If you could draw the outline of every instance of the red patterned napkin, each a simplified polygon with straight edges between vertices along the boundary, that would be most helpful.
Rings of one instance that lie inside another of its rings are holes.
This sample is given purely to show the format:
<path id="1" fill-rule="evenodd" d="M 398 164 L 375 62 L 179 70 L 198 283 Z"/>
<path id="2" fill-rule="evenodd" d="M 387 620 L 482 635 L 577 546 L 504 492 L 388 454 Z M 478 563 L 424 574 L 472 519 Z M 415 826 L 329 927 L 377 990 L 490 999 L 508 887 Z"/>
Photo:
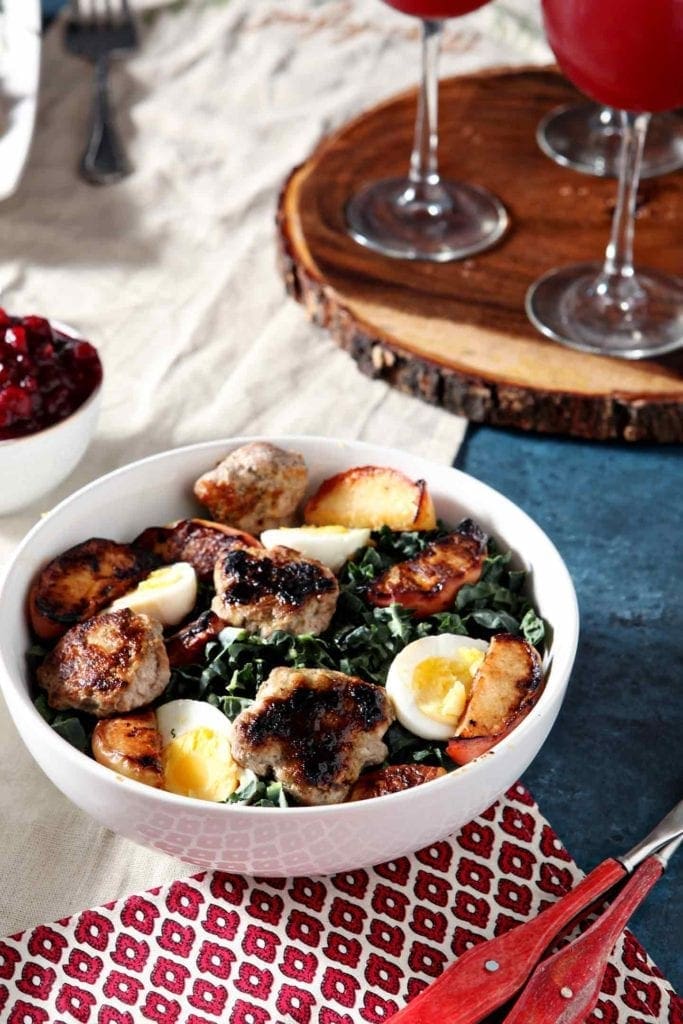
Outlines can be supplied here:
<path id="1" fill-rule="evenodd" d="M 323 878 L 268 879 L 209 872 L 38 927 L 0 942 L 0 1020 L 9 1024 L 141 1024 L 148 1021 L 165 1024 L 381 1024 L 470 946 L 513 928 L 562 895 L 582 876 L 526 789 L 518 783 L 499 802 L 456 834 L 415 854 L 376 867 Z M 682 1003 L 632 935 L 626 932 L 609 962 L 599 1003 L 587 1024 L 635 1024 L 642 1021 L 682 1024 Z"/>

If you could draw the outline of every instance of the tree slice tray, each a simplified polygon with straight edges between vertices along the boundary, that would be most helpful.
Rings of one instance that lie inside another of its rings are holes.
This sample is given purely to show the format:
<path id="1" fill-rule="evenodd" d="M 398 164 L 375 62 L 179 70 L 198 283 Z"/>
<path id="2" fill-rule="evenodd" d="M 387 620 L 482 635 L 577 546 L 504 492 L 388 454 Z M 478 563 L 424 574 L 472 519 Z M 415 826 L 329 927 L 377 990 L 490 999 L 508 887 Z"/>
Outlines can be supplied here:
<path id="1" fill-rule="evenodd" d="M 602 258 L 617 190 L 615 181 L 590 177 L 559 167 L 541 153 L 534 139 L 538 120 L 554 106 L 578 100 L 578 93 L 552 68 L 501 69 L 441 81 L 440 98 L 442 174 L 486 186 L 504 199 L 512 226 L 496 248 L 467 260 L 441 264 L 385 258 L 360 246 L 345 231 L 344 202 L 365 182 L 406 172 L 415 116 L 415 91 L 403 94 L 370 110 L 321 142 L 311 156 L 291 174 L 281 193 L 277 216 L 280 264 L 288 292 L 302 303 L 311 319 L 325 326 L 365 373 L 474 421 L 594 439 L 667 442 L 683 442 L 683 352 L 638 363 L 579 353 L 542 338 L 529 323 L 524 312 L 525 291 L 536 278 L 554 266 Z M 683 173 L 641 182 L 636 250 L 638 263 L 680 273 L 683 266 Z"/>

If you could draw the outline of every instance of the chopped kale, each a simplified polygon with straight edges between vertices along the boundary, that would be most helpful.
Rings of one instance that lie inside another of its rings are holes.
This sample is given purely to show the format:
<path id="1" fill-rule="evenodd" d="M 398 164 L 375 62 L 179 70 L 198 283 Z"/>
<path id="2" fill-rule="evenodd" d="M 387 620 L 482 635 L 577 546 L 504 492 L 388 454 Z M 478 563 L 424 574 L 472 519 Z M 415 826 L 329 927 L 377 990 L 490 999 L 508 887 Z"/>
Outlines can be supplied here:
<path id="1" fill-rule="evenodd" d="M 540 648 L 544 639 L 544 624 L 523 592 L 527 573 L 510 568 L 511 552 L 499 552 L 491 542 L 479 582 L 461 588 L 451 609 L 419 620 L 407 609 L 397 604 L 384 608 L 372 607 L 363 597 L 369 583 L 396 562 L 416 556 L 429 542 L 446 534 L 446 530 L 395 533 L 384 527 L 372 534 L 372 542 L 347 563 L 340 575 L 340 596 L 334 617 L 327 631 L 319 636 L 276 633 L 265 639 L 233 628 L 226 629 L 207 647 L 203 664 L 175 670 L 162 701 L 183 695 L 207 699 L 232 719 L 253 702 L 259 688 L 275 666 L 333 669 L 383 685 L 391 662 L 406 645 L 419 638 L 445 632 L 487 639 L 501 630 L 522 636 Z M 395 722 L 385 735 L 390 765 L 411 762 L 442 766 L 451 772 L 456 767 L 445 753 L 446 743 L 420 739 Z M 287 806 L 283 792 L 266 789 L 278 784 L 256 781 L 237 792 L 227 802 L 249 803 L 254 806 Z"/>
<path id="2" fill-rule="evenodd" d="M 74 711 L 56 711 L 48 705 L 45 695 L 41 692 L 34 700 L 34 705 L 46 722 L 61 736 L 75 747 L 82 752 L 90 752 L 90 739 L 94 723 L 90 716 Z"/>
<path id="3" fill-rule="evenodd" d="M 419 638 L 446 632 L 486 639 L 502 631 L 522 636 L 542 651 L 546 633 L 545 625 L 525 593 L 526 572 L 510 568 L 511 552 L 501 552 L 490 540 L 479 582 L 461 587 L 450 610 L 419 619 L 398 603 L 386 608 L 371 607 L 364 595 L 370 582 L 396 562 L 416 557 L 430 542 L 451 532 L 441 525 L 435 531 L 394 532 L 385 527 L 372 533 L 371 542 L 347 563 L 339 575 L 340 597 L 330 626 L 321 636 L 289 634 L 278 630 L 266 639 L 229 626 L 207 645 L 201 662 L 175 669 L 158 704 L 181 698 L 207 700 L 232 720 L 253 703 L 259 688 L 273 669 L 280 666 L 337 670 L 384 686 L 390 663 L 406 645 Z M 424 763 L 452 770 L 456 767 L 445 754 L 445 743 L 420 739 L 395 722 L 385 734 L 389 764 Z M 49 707 L 42 692 L 35 700 L 36 707 L 53 728 L 80 750 L 88 751 L 94 719 L 78 712 L 57 712 Z M 261 780 L 250 772 L 248 779 L 226 802 L 269 807 L 290 806 L 281 783 Z M 32 675 L 48 651 L 35 644 L 27 654 Z M 209 605 L 213 591 L 205 586 L 200 595 L 201 610 Z"/>
<path id="4" fill-rule="evenodd" d="M 264 781 L 259 779 L 252 773 L 251 777 L 234 793 L 224 801 L 228 804 L 247 804 L 251 806 L 268 807 L 287 807 L 291 805 L 281 783 L 273 781 Z"/>

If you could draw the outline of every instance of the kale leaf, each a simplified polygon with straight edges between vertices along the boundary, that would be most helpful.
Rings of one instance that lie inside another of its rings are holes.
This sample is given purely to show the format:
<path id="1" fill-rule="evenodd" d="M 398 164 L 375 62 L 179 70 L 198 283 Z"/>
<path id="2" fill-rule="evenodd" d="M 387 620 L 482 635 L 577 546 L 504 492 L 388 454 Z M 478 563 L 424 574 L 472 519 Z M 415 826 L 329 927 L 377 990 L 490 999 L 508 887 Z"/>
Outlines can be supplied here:
<path id="1" fill-rule="evenodd" d="M 332 622 L 323 635 L 293 635 L 279 630 L 266 639 L 229 626 L 207 645 L 200 663 L 173 669 L 160 703 L 180 698 L 207 700 L 232 721 L 254 702 L 258 688 L 278 666 L 337 670 L 384 686 L 391 661 L 407 644 L 422 637 L 446 632 L 487 639 L 500 630 L 523 636 L 541 651 L 547 630 L 525 593 L 526 572 L 510 568 L 512 553 L 499 551 L 490 540 L 479 582 L 461 587 L 451 609 L 420 620 L 398 603 L 386 608 L 373 607 L 364 599 L 368 585 L 396 562 L 416 557 L 429 543 L 451 532 L 440 524 L 437 530 L 393 532 L 387 526 L 373 532 L 370 543 L 346 564 L 339 576 L 340 596 Z M 442 766 L 450 771 L 456 767 L 445 754 L 445 743 L 420 739 L 395 722 L 385 735 L 390 765 L 411 762 Z M 58 712 L 48 706 L 44 693 L 35 698 L 35 705 L 48 723 L 78 749 L 88 752 L 95 719 L 78 711 Z M 262 780 L 250 776 L 226 802 L 284 808 L 290 804 L 280 783 Z M 32 676 L 48 651 L 36 644 L 26 654 Z M 203 587 L 199 598 L 202 609 L 210 604 L 212 589 Z"/>
<path id="2" fill-rule="evenodd" d="M 417 556 L 428 543 L 447 534 L 448 530 L 395 532 L 385 527 L 372 533 L 372 543 L 358 552 L 339 574 L 340 594 L 335 615 L 328 629 L 320 636 L 276 632 L 265 638 L 228 627 L 206 649 L 204 663 L 174 670 L 163 701 L 181 696 L 208 699 L 232 718 L 256 696 L 257 690 L 276 666 L 331 669 L 358 676 L 383 686 L 391 662 L 406 645 L 419 638 L 445 632 L 488 639 L 496 632 L 504 631 L 523 636 L 540 648 L 544 637 L 544 625 L 524 593 L 526 573 L 510 568 L 511 552 L 499 552 L 491 541 L 479 582 L 461 588 L 451 609 L 419 620 L 407 609 L 397 604 L 381 609 L 369 605 L 364 596 L 369 583 L 396 562 Z M 437 757 L 432 753 L 420 758 L 416 750 L 412 760 Z M 428 745 L 418 739 L 420 750 L 426 750 Z"/>

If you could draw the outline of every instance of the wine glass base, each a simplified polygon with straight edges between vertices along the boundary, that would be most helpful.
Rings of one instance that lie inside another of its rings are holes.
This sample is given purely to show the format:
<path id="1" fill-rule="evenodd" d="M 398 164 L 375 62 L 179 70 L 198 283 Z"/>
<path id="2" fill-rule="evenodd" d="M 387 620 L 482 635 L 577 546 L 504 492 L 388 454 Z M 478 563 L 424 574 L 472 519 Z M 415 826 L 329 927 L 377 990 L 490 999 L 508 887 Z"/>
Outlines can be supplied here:
<path id="1" fill-rule="evenodd" d="M 407 179 L 386 179 L 364 187 L 346 205 L 346 218 L 349 232 L 356 242 L 374 251 L 393 258 L 442 262 L 461 259 L 490 248 L 501 238 L 508 225 L 508 216 L 502 203 L 487 190 L 467 184 L 441 181 L 439 187 L 439 204 L 430 204 L 411 199 L 412 187 Z"/>
<path id="2" fill-rule="evenodd" d="M 558 108 L 549 112 L 539 123 L 536 134 L 538 145 L 544 153 L 560 165 L 590 175 L 602 177 L 618 177 L 621 142 L 621 131 L 614 114 L 601 123 L 601 109 L 597 104 L 586 103 Z M 683 167 L 683 118 L 674 112 L 652 115 L 646 138 L 640 177 L 647 178 L 669 173 Z"/>
<path id="3" fill-rule="evenodd" d="M 539 279 L 527 292 L 525 306 L 530 321 L 544 335 L 568 347 L 587 352 L 631 359 L 649 358 L 683 347 L 683 279 L 651 270 L 637 271 L 633 280 L 639 296 L 635 309 L 627 315 L 618 303 L 608 301 L 594 288 L 603 268 L 600 263 L 585 263 L 554 270 Z"/>

